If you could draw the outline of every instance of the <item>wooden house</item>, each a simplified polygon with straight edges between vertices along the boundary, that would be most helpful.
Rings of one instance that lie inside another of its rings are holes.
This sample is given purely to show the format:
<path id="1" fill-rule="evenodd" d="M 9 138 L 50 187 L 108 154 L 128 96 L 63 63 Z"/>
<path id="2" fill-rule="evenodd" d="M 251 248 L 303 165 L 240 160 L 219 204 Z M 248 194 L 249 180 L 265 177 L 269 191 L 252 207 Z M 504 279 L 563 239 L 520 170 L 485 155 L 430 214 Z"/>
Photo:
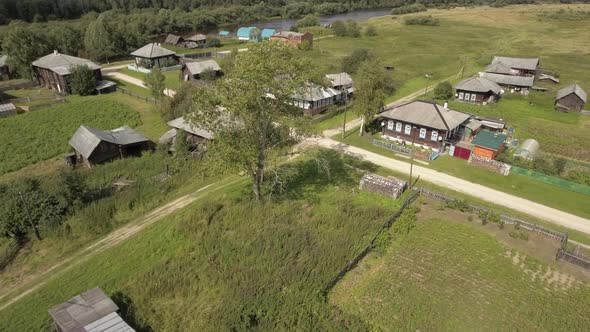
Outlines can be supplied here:
<path id="1" fill-rule="evenodd" d="M 221 68 L 218 63 L 214 60 L 205 60 L 203 61 L 192 61 L 186 62 L 183 64 L 181 76 L 184 81 L 194 81 L 202 79 L 201 74 L 208 72 L 214 72 L 216 77 L 220 76 L 222 75 Z"/>
<path id="2" fill-rule="evenodd" d="M 278 41 L 283 42 L 293 47 L 300 47 L 301 44 L 306 41 L 309 43 L 309 47 L 313 49 L 313 34 L 309 32 L 302 33 L 290 31 L 279 31 L 268 38 L 272 41 Z"/>
<path id="3" fill-rule="evenodd" d="M 303 110 L 304 114 L 312 116 L 322 112 L 339 101 L 342 94 L 341 92 L 332 88 L 324 88 L 310 83 L 302 92 L 293 95 L 292 105 L 293 105 Z"/>
<path id="4" fill-rule="evenodd" d="M 481 157 L 488 159 L 495 159 L 505 148 L 505 142 L 507 138 L 507 135 L 502 133 L 490 131 L 491 130 L 482 130 L 476 136 L 472 143 L 474 147 L 473 150 L 473 155 Z"/>
<path id="5" fill-rule="evenodd" d="M 191 49 L 198 48 L 202 48 L 206 47 L 207 41 L 207 36 L 203 34 L 196 34 L 186 39 L 186 41 L 184 44 L 184 46 Z"/>
<path id="6" fill-rule="evenodd" d="M 457 100 L 467 102 L 480 104 L 494 102 L 499 98 L 502 92 L 502 88 L 495 82 L 483 77 L 472 77 L 464 80 L 457 84 L 455 88 L 456 92 L 455 96 Z"/>
<path id="7" fill-rule="evenodd" d="M 326 77 L 329 81 L 331 83 L 331 87 L 336 90 L 340 91 L 342 93 L 342 97 L 346 100 L 352 96 L 354 89 L 353 81 L 350 75 L 345 72 L 335 74 L 327 74 Z"/>
<path id="8" fill-rule="evenodd" d="M 16 106 L 12 103 L 8 103 L 4 104 L 0 104 L 0 118 L 3 118 L 11 116 L 16 115 L 18 111 L 17 110 Z"/>
<path id="9" fill-rule="evenodd" d="M 70 94 L 71 91 L 69 75 L 76 66 L 85 66 L 95 72 L 96 80 L 98 82 L 102 80 L 101 67 L 95 63 L 89 60 L 80 58 L 58 53 L 57 50 L 53 53 L 38 59 L 32 63 L 33 72 L 38 84 L 65 94 Z"/>
<path id="10" fill-rule="evenodd" d="M 538 58 L 520 58 L 499 56 L 495 56 L 492 61 L 491 65 L 486 68 L 485 72 L 494 73 L 507 75 L 526 76 L 536 76 L 539 69 L 539 64 L 540 62 Z"/>
<path id="11" fill-rule="evenodd" d="M 420 101 L 413 101 L 401 105 L 380 114 L 379 116 L 382 127 L 382 134 L 385 138 L 408 144 L 413 144 L 441 152 L 446 144 L 454 144 L 462 139 L 466 122 L 472 117 L 471 114 L 455 111 L 432 102 Z"/>
<path id="12" fill-rule="evenodd" d="M 178 60 L 175 52 L 162 47 L 158 44 L 150 43 L 138 49 L 131 54 L 134 58 L 136 66 L 142 68 L 150 69 L 154 67 L 166 67 L 177 64 Z"/>
<path id="13" fill-rule="evenodd" d="M 533 86 L 535 76 L 525 76 L 507 75 L 494 73 L 482 72 L 479 75 L 479 76 L 494 82 L 500 86 L 510 89 L 521 90 L 530 90 Z"/>
<path id="14" fill-rule="evenodd" d="M 89 167 L 93 165 L 127 157 L 128 156 L 139 155 L 144 150 L 151 148 L 151 143 L 149 139 L 127 126 L 107 131 L 97 129 L 84 126 L 80 126 L 68 143 L 75 150 L 75 163 L 82 163 Z"/>
<path id="15" fill-rule="evenodd" d="M 556 97 L 554 102 L 556 110 L 562 112 L 578 112 L 582 111 L 587 101 L 587 94 L 580 86 L 576 84 L 572 84 L 559 90 Z"/>
<path id="16" fill-rule="evenodd" d="M 194 149 L 210 140 L 214 139 L 214 133 L 207 129 L 202 128 L 193 124 L 185 117 L 182 117 L 172 120 L 167 123 L 171 128 L 170 130 L 160 137 L 159 142 L 165 144 L 171 144 L 171 150 L 174 151 L 174 147 L 178 136 L 178 133 L 182 131 L 186 134 L 186 139 L 192 149 Z"/>
<path id="17" fill-rule="evenodd" d="M 171 45 L 178 46 L 182 45 L 185 41 L 183 37 L 172 34 L 168 34 L 166 38 L 164 43 L 167 44 Z"/>
<path id="18" fill-rule="evenodd" d="M 126 323 L 118 313 L 120 308 L 99 288 L 94 288 L 76 296 L 48 310 L 49 313 L 52 318 L 55 331 L 60 332 L 82 332 L 86 331 L 99 332 L 134 332 L 135 330 Z"/>

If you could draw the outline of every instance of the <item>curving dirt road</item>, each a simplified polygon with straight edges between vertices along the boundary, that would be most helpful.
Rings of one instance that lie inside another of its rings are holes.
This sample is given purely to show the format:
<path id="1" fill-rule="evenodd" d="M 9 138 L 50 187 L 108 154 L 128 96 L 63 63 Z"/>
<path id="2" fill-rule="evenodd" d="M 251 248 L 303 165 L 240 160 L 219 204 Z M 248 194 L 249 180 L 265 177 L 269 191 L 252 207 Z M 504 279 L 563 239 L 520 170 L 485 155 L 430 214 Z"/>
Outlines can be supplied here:
<path id="1" fill-rule="evenodd" d="M 143 88 L 148 89 L 148 88 L 142 80 L 117 71 L 112 71 L 114 72 L 107 72 L 106 71 L 105 76 L 109 77 L 113 77 L 120 80 Z M 177 93 L 173 90 L 169 89 L 166 88 L 163 93 L 167 96 L 172 97 Z"/>

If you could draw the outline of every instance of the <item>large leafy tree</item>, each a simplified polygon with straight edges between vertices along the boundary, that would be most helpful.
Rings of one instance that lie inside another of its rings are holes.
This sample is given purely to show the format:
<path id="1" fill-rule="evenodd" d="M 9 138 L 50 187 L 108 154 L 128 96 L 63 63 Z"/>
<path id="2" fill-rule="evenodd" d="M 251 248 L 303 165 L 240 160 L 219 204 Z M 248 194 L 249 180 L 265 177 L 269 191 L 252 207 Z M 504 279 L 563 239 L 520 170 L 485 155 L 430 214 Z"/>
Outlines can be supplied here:
<path id="1" fill-rule="evenodd" d="M 295 140 L 305 135 L 299 121 L 303 116 L 302 112 L 290 105 L 293 95 L 299 93 L 304 93 L 310 81 L 316 81 L 311 62 L 307 59 L 295 55 L 293 50 L 281 43 L 271 42 L 264 42 L 250 47 L 248 52 L 242 52 L 236 55 L 233 68 L 224 79 L 212 87 L 203 89 L 195 99 L 197 104 L 191 121 L 197 125 L 206 126 L 214 132 L 215 136 L 208 153 L 209 157 L 229 167 L 249 175 L 253 182 L 253 195 L 257 201 L 264 197 L 261 190 L 265 173 L 275 159 L 274 157 Z M 220 104 L 223 108 L 216 108 Z"/>
<path id="2" fill-rule="evenodd" d="M 70 76 L 70 83 L 73 93 L 81 96 L 85 96 L 94 94 L 96 87 L 96 77 L 95 72 L 86 66 L 77 66 L 74 67 Z"/>
<path id="3" fill-rule="evenodd" d="M 84 42 L 85 48 L 92 58 L 108 62 L 109 58 L 117 54 L 116 41 L 117 41 L 116 34 L 109 24 L 110 13 L 103 13 L 98 18 L 98 19 L 88 25 L 85 35 Z"/>
<path id="4" fill-rule="evenodd" d="M 148 88 L 151 92 L 153 96 L 157 101 L 161 101 L 165 95 L 164 91 L 166 90 L 165 83 L 165 77 L 161 71 L 158 67 L 151 68 L 151 72 L 146 75 L 145 83 Z"/>
<path id="5" fill-rule="evenodd" d="M 358 115 L 362 118 L 359 134 L 362 135 L 364 130 L 365 121 L 372 120 L 375 115 L 380 112 L 384 105 L 384 101 L 387 94 L 392 92 L 391 77 L 382 64 L 376 59 L 371 59 L 361 63 L 358 69 L 355 81 L 355 94 L 354 109 Z"/>
<path id="6" fill-rule="evenodd" d="M 84 45 L 83 44 L 84 39 L 81 31 L 69 25 L 65 24 L 60 24 L 50 29 L 49 35 L 52 43 L 55 49 L 62 53 L 77 56 L 80 50 L 82 50 Z"/>
<path id="7" fill-rule="evenodd" d="M 47 54 L 50 52 L 50 47 L 45 36 L 40 33 L 35 33 L 21 26 L 17 26 L 7 32 L 2 43 L 2 49 L 8 56 L 8 67 L 22 77 L 32 78 L 33 74 L 31 68 L 31 63 L 38 58 Z"/>

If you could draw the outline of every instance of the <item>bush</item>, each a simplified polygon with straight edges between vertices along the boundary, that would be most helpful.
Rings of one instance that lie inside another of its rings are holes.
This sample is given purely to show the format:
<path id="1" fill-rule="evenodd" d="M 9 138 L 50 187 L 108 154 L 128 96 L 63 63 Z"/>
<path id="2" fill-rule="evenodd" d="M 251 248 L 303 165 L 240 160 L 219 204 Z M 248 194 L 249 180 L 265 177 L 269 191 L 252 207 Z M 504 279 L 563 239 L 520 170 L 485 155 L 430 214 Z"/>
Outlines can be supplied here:
<path id="1" fill-rule="evenodd" d="M 464 200 L 460 199 L 457 199 L 449 201 L 446 203 L 446 207 L 464 212 L 471 212 L 472 210 L 471 206 Z"/>
<path id="2" fill-rule="evenodd" d="M 417 219 L 416 214 L 418 210 L 416 207 L 412 206 L 405 209 L 401 214 L 394 222 L 392 228 L 394 234 L 405 235 L 409 234 L 416 226 Z"/>
<path id="3" fill-rule="evenodd" d="M 367 49 L 355 49 L 352 53 L 346 56 L 342 60 L 342 70 L 350 74 L 354 74 L 358 69 L 361 63 L 365 61 L 374 59 L 376 57 L 373 52 Z"/>
<path id="4" fill-rule="evenodd" d="M 400 7 L 394 8 L 391 10 L 391 14 L 394 15 L 401 15 L 410 13 L 414 13 L 427 11 L 427 8 L 422 4 L 410 4 L 412 5 L 408 5 Z"/>
<path id="5" fill-rule="evenodd" d="M 75 66 L 72 70 L 70 77 L 70 85 L 73 93 L 82 96 L 86 96 L 94 94 L 96 89 L 96 85 L 97 79 L 94 71 L 84 65 L 85 66 Z"/>
<path id="6" fill-rule="evenodd" d="M 433 92 L 436 99 L 443 100 L 447 100 L 449 99 L 454 95 L 453 88 L 450 82 L 446 81 L 440 83 L 438 83 L 435 88 Z"/>
<path id="7" fill-rule="evenodd" d="M 308 51 L 312 49 L 311 43 L 307 40 L 304 40 L 303 42 L 298 45 L 299 50 Z"/>
<path id="8" fill-rule="evenodd" d="M 350 37 L 360 37 L 361 33 L 360 27 L 359 27 L 357 22 L 353 20 L 348 20 L 347 23 L 347 35 Z"/>
<path id="9" fill-rule="evenodd" d="M 299 28 L 306 27 L 316 26 L 319 25 L 319 18 L 316 16 L 312 15 L 308 15 L 303 18 L 297 21 L 297 25 Z"/>
<path id="10" fill-rule="evenodd" d="M 369 26 L 367 26 L 365 30 L 365 35 L 370 37 L 375 36 L 377 36 L 377 31 L 375 27 L 371 25 Z"/>
<path id="11" fill-rule="evenodd" d="M 386 249 L 390 243 L 392 238 L 390 232 L 386 229 L 380 233 L 373 244 L 373 250 L 378 253 L 382 254 L 385 253 Z"/>
<path id="12" fill-rule="evenodd" d="M 526 241 L 528 241 L 529 237 L 528 234 L 522 231 L 510 231 L 509 234 L 509 236 L 516 239 L 520 239 Z"/>
<path id="13" fill-rule="evenodd" d="M 432 26 L 437 26 L 440 24 L 438 19 L 435 18 L 430 15 L 416 15 L 418 16 L 406 17 L 403 21 L 405 25 L 413 25 Z"/>
<path id="14" fill-rule="evenodd" d="M 345 23 L 339 20 L 335 20 L 337 21 L 332 22 L 331 26 L 333 31 L 336 36 L 346 36 L 347 34 L 347 29 Z"/>
<path id="15" fill-rule="evenodd" d="M 209 48 L 212 47 L 216 47 L 214 48 L 221 47 L 222 45 L 220 39 L 216 37 L 209 37 L 211 38 L 207 38 L 206 44 L 205 46 Z"/>

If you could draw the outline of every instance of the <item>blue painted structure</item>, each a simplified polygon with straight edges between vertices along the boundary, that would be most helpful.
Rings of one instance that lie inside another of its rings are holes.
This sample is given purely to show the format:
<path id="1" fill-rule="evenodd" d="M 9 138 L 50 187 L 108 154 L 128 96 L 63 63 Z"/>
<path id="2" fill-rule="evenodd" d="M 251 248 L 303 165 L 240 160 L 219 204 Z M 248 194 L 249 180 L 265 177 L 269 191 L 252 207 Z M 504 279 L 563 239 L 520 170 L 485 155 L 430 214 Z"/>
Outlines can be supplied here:
<path id="1" fill-rule="evenodd" d="M 218 33 L 220 37 L 227 37 L 231 34 L 230 33 L 229 31 L 222 30 L 224 31 L 221 31 Z"/>
<path id="2" fill-rule="evenodd" d="M 264 40 L 268 39 L 277 31 L 274 29 L 270 29 L 266 28 L 262 30 L 261 34 L 261 38 Z"/>
<path id="3" fill-rule="evenodd" d="M 239 40 L 247 41 L 251 39 L 251 32 L 256 29 L 258 29 L 255 27 L 242 27 L 238 29 L 236 35 L 237 36 Z"/>

